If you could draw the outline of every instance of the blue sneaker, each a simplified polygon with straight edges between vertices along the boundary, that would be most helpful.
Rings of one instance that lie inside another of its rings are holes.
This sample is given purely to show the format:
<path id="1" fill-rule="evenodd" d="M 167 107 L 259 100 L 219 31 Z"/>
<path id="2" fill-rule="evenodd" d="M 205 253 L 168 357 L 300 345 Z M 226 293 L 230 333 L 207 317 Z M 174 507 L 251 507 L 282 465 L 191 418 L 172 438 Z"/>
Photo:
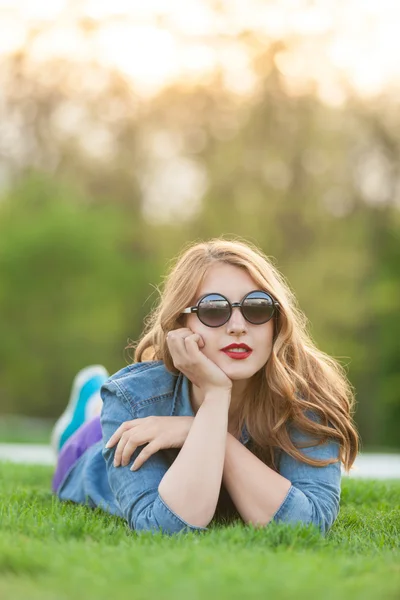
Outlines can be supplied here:
<path id="1" fill-rule="evenodd" d="M 73 381 L 70 398 L 67 406 L 64 412 L 56 422 L 51 435 L 51 445 L 57 456 L 62 447 L 71 435 L 84 423 L 100 413 L 102 404 L 100 393 L 100 389 L 102 385 L 109 377 L 107 370 L 101 365 L 91 365 L 78 372 Z"/>

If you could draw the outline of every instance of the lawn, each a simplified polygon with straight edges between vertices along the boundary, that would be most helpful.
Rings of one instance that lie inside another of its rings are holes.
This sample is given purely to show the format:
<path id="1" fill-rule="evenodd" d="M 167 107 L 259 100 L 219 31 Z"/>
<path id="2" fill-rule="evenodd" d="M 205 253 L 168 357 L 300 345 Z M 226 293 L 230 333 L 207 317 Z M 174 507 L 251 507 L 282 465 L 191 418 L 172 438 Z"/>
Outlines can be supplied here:
<path id="1" fill-rule="evenodd" d="M 160 598 L 169 600 L 213 598 L 246 600 L 250 598 L 300 599 L 304 598 L 343 599 L 398 599 L 400 595 L 400 480 L 376 481 L 343 478 L 340 516 L 325 538 L 314 528 L 272 523 L 262 530 L 238 523 L 228 525 L 214 524 L 208 532 L 171 537 L 148 533 L 137 534 L 129 530 L 124 521 L 97 510 L 58 501 L 50 492 L 51 468 L 0 463 L 0 600 L 126 599 L 139 600 Z"/>

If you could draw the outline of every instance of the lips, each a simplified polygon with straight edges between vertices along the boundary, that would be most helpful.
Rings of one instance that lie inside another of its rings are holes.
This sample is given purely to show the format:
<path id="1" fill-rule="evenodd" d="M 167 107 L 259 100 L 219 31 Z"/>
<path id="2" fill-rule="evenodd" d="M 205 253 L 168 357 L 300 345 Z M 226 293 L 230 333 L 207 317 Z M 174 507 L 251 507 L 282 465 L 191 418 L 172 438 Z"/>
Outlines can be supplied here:
<path id="1" fill-rule="evenodd" d="M 236 360 L 243 360 L 249 357 L 252 353 L 252 349 L 244 343 L 239 344 L 232 344 L 222 349 L 226 356 L 227 356 L 231 359 Z"/>
<path id="2" fill-rule="evenodd" d="M 222 351 L 229 351 L 233 349 L 242 349 L 248 351 L 246 352 L 251 352 L 252 350 L 250 347 L 243 343 L 239 344 L 236 344 L 234 343 L 222 349 Z"/>

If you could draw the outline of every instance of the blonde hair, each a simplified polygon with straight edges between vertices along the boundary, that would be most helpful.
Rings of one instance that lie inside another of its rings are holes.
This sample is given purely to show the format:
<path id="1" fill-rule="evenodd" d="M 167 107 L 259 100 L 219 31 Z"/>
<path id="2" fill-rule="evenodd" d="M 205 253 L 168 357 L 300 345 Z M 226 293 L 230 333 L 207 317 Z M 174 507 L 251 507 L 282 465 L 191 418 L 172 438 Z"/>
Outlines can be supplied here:
<path id="1" fill-rule="evenodd" d="M 138 343 L 126 347 L 135 349 L 134 361 L 162 360 L 169 371 L 178 373 L 173 363 L 166 341 L 166 336 L 169 331 L 185 326 L 185 315 L 181 314 L 182 310 L 191 305 L 209 267 L 217 262 L 227 263 L 245 269 L 257 284 L 258 288 L 269 292 L 280 305 L 275 324 L 275 332 L 272 350 L 266 365 L 249 380 L 246 393 L 237 418 L 239 433 L 245 423 L 251 439 L 254 453 L 262 460 L 276 470 L 276 458 L 274 450 L 284 451 L 294 458 L 308 464 L 321 467 L 338 461 L 334 459 L 318 461 L 304 455 L 292 442 L 287 426 L 289 422 L 304 432 L 317 437 L 317 444 L 306 443 L 305 446 L 322 444 L 329 439 L 338 441 L 339 447 L 339 459 L 343 464 L 346 471 L 350 470 L 358 451 L 358 434 L 353 421 L 355 398 L 344 368 L 333 358 L 317 349 L 307 330 L 307 319 L 298 307 L 295 297 L 284 278 L 265 255 L 255 246 L 247 242 L 217 238 L 206 242 L 192 243 L 184 249 L 167 275 L 159 303 L 146 320 L 144 332 Z M 318 419 L 308 418 L 305 412 L 311 410 Z"/>

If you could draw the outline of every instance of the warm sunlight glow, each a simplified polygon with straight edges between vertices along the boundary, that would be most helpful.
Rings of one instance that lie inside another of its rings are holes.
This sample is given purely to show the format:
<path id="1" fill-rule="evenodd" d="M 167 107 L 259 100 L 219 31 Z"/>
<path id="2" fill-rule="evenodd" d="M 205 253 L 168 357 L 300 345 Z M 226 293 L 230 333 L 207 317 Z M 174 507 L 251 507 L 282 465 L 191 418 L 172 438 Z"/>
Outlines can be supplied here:
<path id="1" fill-rule="evenodd" d="M 140 82 L 140 86 L 144 91 L 155 92 L 164 85 L 179 77 L 179 46 L 171 33 L 160 28 L 148 26 L 133 26 L 109 23 L 100 29 L 96 37 L 96 44 L 99 58 L 102 63 L 120 69 L 135 81 Z"/>
<path id="2" fill-rule="evenodd" d="M 346 96 L 346 87 L 364 96 L 398 92 L 400 79 L 400 37 L 397 32 L 400 19 L 400 3 L 390 0 L 321 0 L 310 3 L 303 0 L 281 0 L 277 2 L 262 0 L 222 0 L 217 4 L 200 0 L 145 0 L 51 0 L 0 0 L 0 54 L 12 53 L 27 43 L 27 34 L 35 32 L 34 39 L 29 38 L 29 54 L 33 60 L 42 61 L 49 57 L 65 57 L 82 62 L 93 59 L 118 69 L 132 82 L 138 92 L 147 95 L 155 94 L 162 87 L 174 81 L 194 82 L 207 76 L 217 68 L 222 71 L 226 87 L 239 94 L 253 93 L 257 80 L 249 65 L 249 50 L 243 50 L 238 34 L 251 30 L 260 44 L 266 46 L 274 40 L 289 40 L 289 47 L 278 55 L 277 65 L 287 81 L 288 90 L 295 93 L 311 82 L 322 100 L 335 104 L 341 104 Z"/>

